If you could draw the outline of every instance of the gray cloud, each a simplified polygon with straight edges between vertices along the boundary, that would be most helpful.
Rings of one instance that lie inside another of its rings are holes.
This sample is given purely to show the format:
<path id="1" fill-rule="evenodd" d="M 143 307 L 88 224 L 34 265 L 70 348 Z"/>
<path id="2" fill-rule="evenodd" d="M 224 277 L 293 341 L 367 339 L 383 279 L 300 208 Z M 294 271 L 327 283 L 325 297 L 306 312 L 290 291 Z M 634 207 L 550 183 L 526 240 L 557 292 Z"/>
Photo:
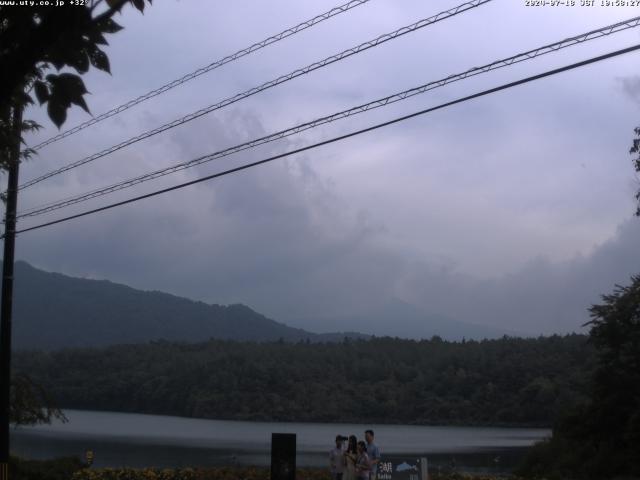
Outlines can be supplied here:
<path id="1" fill-rule="evenodd" d="M 629 77 L 623 78 L 618 79 L 621 85 L 623 92 L 636 102 L 640 102 L 640 76 L 633 76 Z"/>
<path id="2" fill-rule="evenodd" d="M 636 186 L 627 150 L 637 118 L 638 79 L 632 55 L 465 104 L 351 140 L 119 209 L 20 236 L 18 256 L 46 269 L 95 278 L 106 278 L 146 289 L 158 289 L 210 302 L 243 302 L 275 318 L 303 322 L 304 317 L 356 315 L 396 298 L 462 320 L 533 333 L 575 330 L 586 320 L 585 307 L 640 268 L 633 247 L 639 235 L 637 223 L 630 220 Z M 21 196 L 21 208 L 56 199 L 211 152 L 360 103 L 619 20 L 625 12 L 618 9 L 526 9 L 517 2 L 493 3 L 271 90 L 30 189 Z M 328 2 L 237 3 L 221 12 L 209 2 L 155 3 L 143 17 L 132 12 L 121 17 L 127 29 L 112 38 L 110 52 L 114 77 L 93 73 L 86 78 L 95 114 L 334 5 Z M 450 1 L 374 2 L 226 67 L 50 147 L 23 167 L 23 178 L 30 178 L 365 40 L 452 6 Z M 402 103 L 147 184 L 136 189 L 137 194 L 195 178 L 414 111 L 505 82 L 618 48 L 638 34 L 633 31 L 444 88 Z M 87 117 L 76 109 L 70 114 L 69 127 Z M 45 125 L 51 125 L 40 110 L 29 114 Z M 132 192 L 121 192 L 112 199 L 127 199 Z M 32 140 L 54 134 L 49 128 Z"/>
<path id="3" fill-rule="evenodd" d="M 403 282 L 406 299 L 428 310 L 439 311 L 470 322 L 496 326 L 534 334 L 579 331 L 582 325 L 589 320 L 587 309 L 591 305 L 599 302 L 600 296 L 611 292 L 616 284 L 627 285 L 631 276 L 640 272 L 640 259 L 636 252 L 638 239 L 640 235 L 640 221 L 633 219 L 621 224 L 614 237 L 596 248 L 592 254 L 557 263 L 541 258 L 532 259 L 522 268 L 510 274 L 492 279 L 479 279 L 445 270 L 438 271 L 423 265 L 414 265 Z"/>
<path id="4" fill-rule="evenodd" d="M 450 256 L 422 255 L 419 249 L 402 249 L 390 238 L 400 233 L 395 222 L 383 222 L 386 212 L 353 208 L 330 180 L 319 174 L 308 157 L 299 156 L 241 173 L 117 211 L 66 224 L 38 235 L 26 234 L 20 238 L 20 255 L 44 268 L 84 276 L 107 278 L 147 289 L 159 289 L 202 300 L 222 303 L 243 302 L 277 319 L 297 322 L 300 327 L 317 328 L 317 324 L 305 324 L 305 318 L 339 316 L 362 313 L 397 298 L 419 306 L 426 312 L 446 315 L 464 321 L 535 334 L 578 330 L 587 319 L 586 308 L 617 283 L 623 283 L 640 268 L 640 261 L 635 253 L 640 226 L 634 219 L 621 224 L 614 236 L 589 252 L 563 261 L 552 261 L 538 255 L 504 276 L 485 278 L 464 273 Z M 259 134 L 263 129 L 250 113 L 243 110 L 215 120 L 217 134 L 208 138 L 212 145 L 238 136 Z M 475 243 L 473 222 L 465 221 L 453 229 L 459 241 L 481 255 L 487 247 Z M 167 148 L 192 155 L 190 138 L 204 138 L 209 126 L 201 125 L 202 131 L 172 137 Z M 424 238 L 451 235 L 445 222 Z M 261 153 L 265 154 L 287 147 L 286 142 Z M 237 119 L 247 132 L 235 132 Z M 448 221 L 450 229 L 459 222 L 454 216 Z M 258 153 L 251 153 L 245 160 L 258 158 Z M 207 172 L 189 172 L 193 177 Z M 393 322 L 386 327 L 393 333 Z"/>

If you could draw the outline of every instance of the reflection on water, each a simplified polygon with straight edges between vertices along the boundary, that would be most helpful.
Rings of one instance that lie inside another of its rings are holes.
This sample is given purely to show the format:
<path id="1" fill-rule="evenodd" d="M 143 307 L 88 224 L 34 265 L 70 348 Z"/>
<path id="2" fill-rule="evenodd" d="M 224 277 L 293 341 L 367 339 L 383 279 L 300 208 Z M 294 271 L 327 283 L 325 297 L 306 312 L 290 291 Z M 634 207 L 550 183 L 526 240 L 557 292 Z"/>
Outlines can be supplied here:
<path id="1" fill-rule="evenodd" d="M 18 428 L 12 431 L 12 451 L 21 456 L 39 459 L 72 455 L 83 456 L 87 449 L 95 452 L 94 466 L 169 467 L 231 465 L 268 465 L 270 460 L 270 441 L 272 432 L 297 433 L 298 466 L 323 467 L 327 465 L 327 454 L 337 433 L 364 437 L 364 429 L 371 428 L 376 431 L 376 439 L 384 454 L 393 455 L 427 456 L 431 469 L 444 468 L 485 471 L 503 471 L 513 467 L 522 456 L 524 448 L 549 435 L 549 430 L 461 427 L 428 427 L 420 426 L 249 422 L 222 421 L 163 416 L 68 410 L 65 414 L 70 423 Z"/>

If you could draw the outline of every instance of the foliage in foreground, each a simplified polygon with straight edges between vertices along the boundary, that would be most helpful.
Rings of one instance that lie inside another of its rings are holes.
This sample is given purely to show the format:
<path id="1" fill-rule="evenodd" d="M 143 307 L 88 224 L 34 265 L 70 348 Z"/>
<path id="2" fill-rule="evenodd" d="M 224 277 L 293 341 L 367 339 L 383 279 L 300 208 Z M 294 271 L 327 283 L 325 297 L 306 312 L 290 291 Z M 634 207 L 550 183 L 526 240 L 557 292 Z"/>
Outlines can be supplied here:
<path id="1" fill-rule="evenodd" d="M 56 419 L 67 423 L 67 419 L 60 409 L 56 407 L 49 394 L 39 385 L 35 383 L 26 375 L 13 375 L 11 379 L 10 394 L 10 423 L 16 425 L 33 425 L 42 423 L 47 424 Z"/>
<path id="2" fill-rule="evenodd" d="M 158 468 L 101 468 L 97 469 L 87 468 L 76 471 L 70 480 L 270 480 L 270 472 L 268 468 L 246 467 L 208 467 L 206 468 L 180 468 L 176 469 L 166 468 L 162 469 Z M 332 480 L 329 472 L 325 469 L 297 469 L 296 476 L 298 480 Z"/>
<path id="3" fill-rule="evenodd" d="M 16 457 L 11 457 L 10 476 L 11 480 L 185 480 L 270 480 L 270 472 L 268 467 L 218 467 L 182 468 L 89 468 L 77 458 L 72 457 L 41 461 L 20 459 Z M 430 472 L 429 480 L 495 480 L 499 479 L 518 480 L 520 479 L 511 475 L 506 476 L 467 474 L 456 472 L 440 473 Z M 297 480 L 332 480 L 328 470 L 320 468 L 298 468 L 296 475 Z"/>
<path id="4" fill-rule="evenodd" d="M 70 480 L 74 474 L 87 466 L 75 457 L 68 457 L 42 461 L 28 460 L 17 457 L 11 456 L 9 464 L 9 478 L 12 480 Z"/>
<path id="5" fill-rule="evenodd" d="M 628 287 L 617 286 L 613 294 L 602 296 L 603 303 L 590 308 L 592 320 L 589 340 L 597 350 L 597 363 L 592 375 L 588 400 L 581 406 L 562 416 L 554 426 L 552 438 L 535 446 L 521 468 L 521 473 L 531 476 L 546 476 L 550 478 L 612 478 L 620 476 L 640 476 L 640 276 L 635 276 Z"/>
<path id="6" fill-rule="evenodd" d="M 73 457 L 42 461 L 21 459 L 16 457 L 11 457 L 10 476 L 11 480 L 270 480 L 270 472 L 268 467 L 213 467 L 191 468 L 89 468 L 77 458 Z M 518 480 L 518 478 L 510 475 L 505 477 L 492 475 L 470 475 L 456 472 L 444 473 L 439 474 L 434 472 L 430 474 L 430 480 L 494 480 L 501 479 Z M 300 468 L 296 470 L 296 480 L 332 480 L 328 470 L 320 468 Z"/>
<path id="7" fill-rule="evenodd" d="M 270 472 L 268 468 L 245 467 L 211 467 L 205 468 L 159 469 L 150 468 L 138 469 L 85 469 L 77 471 L 73 476 L 71 480 L 270 480 Z M 296 480 L 331 480 L 331 475 L 327 469 L 296 469 Z M 500 477 L 485 475 L 470 475 L 459 473 L 439 474 L 430 475 L 430 480 L 495 480 Z M 508 476 L 509 480 L 519 480 L 515 477 Z"/>

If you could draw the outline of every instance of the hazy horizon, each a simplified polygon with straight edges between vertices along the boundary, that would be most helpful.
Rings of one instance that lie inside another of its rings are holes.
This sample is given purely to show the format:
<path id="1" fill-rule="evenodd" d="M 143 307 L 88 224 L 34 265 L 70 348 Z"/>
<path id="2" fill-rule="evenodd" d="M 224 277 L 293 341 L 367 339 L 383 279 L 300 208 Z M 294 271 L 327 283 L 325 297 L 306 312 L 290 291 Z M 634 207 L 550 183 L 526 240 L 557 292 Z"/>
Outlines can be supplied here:
<path id="1" fill-rule="evenodd" d="M 460 339 L 464 337 L 472 339 L 489 338 L 496 338 L 504 335 L 520 337 L 534 337 L 540 335 L 561 335 L 575 333 L 588 333 L 585 327 L 572 330 L 535 333 L 498 327 L 471 321 L 467 321 L 424 309 L 418 305 L 395 298 L 385 299 L 383 303 L 377 302 L 363 306 L 361 311 L 349 314 L 339 312 L 334 316 L 325 316 L 312 312 L 307 316 L 289 319 L 271 317 L 246 302 L 238 302 L 271 319 L 295 328 L 301 328 L 311 333 L 323 334 L 328 333 L 351 332 L 377 336 L 387 336 L 411 339 L 429 338 L 433 335 L 442 336 L 446 339 Z M 140 288 L 121 282 L 116 282 L 108 278 L 95 278 L 79 277 L 61 272 L 49 272 L 23 259 L 18 259 L 17 262 L 23 262 L 44 272 L 61 274 L 73 278 L 110 282 L 132 288 L 142 292 L 161 292 L 196 302 L 203 301 L 170 292 Z M 230 305 L 219 302 L 203 302 L 207 304 Z M 425 322 L 423 329 L 419 323 L 422 318 Z M 452 322 L 451 329 L 446 328 L 448 321 Z M 485 331 L 474 327 L 487 327 Z"/>

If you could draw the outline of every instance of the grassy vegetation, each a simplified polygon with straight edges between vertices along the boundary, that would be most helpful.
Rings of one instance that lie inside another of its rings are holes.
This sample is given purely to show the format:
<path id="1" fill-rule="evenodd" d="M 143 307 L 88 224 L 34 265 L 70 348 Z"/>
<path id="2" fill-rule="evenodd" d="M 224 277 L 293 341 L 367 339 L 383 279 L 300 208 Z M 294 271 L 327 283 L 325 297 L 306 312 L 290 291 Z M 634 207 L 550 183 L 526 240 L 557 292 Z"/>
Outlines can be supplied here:
<path id="1" fill-rule="evenodd" d="M 87 466 L 82 461 L 75 457 L 67 457 L 49 460 L 38 461 L 36 460 L 28 460 L 13 456 L 11 456 L 9 466 L 9 478 L 12 480 L 70 480 L 75 473 L 80 471 Z"/>
<path id="2" fill-rule="evenodd" d="M 96 468 L 87 466 L 77 458 L 64 458 L 42 461 L 20 459 L 12 456 L 10 475 L 11 480 L 270 480 L 270 469 L 263 467 L 218 467 L 165 469 L 155 468 Z M 459 473 L 434 474 L 430 474 L 430 480 L 495 480 L 499 478 L 513 480 L 520 480 L 516 477 L 510 476 L 499 477 L 494 475 L 471 475 Z M 327 469 L 307 468 L 297 470 L 296 476 L 297 480 L 332 480 Z"/>

